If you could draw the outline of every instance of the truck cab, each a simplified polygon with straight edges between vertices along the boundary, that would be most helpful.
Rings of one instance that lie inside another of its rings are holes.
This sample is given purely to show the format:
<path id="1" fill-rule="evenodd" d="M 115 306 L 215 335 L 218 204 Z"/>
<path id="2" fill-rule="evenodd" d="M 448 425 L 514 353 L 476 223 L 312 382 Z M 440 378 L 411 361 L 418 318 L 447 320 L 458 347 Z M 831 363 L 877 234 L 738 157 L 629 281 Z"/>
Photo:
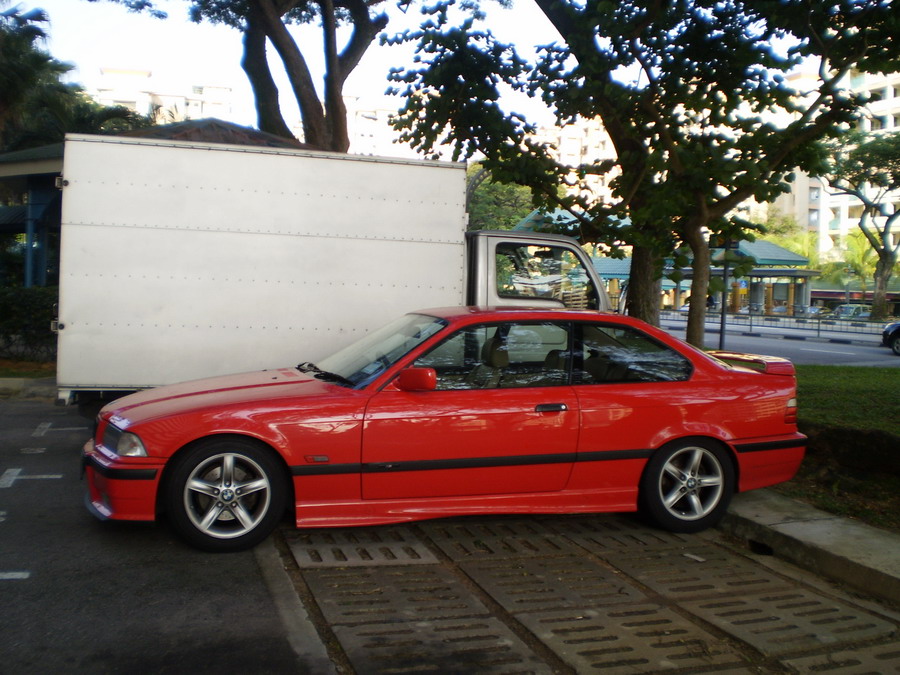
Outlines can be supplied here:
<path id="1" fill-rule="evenodd" d="M 611 307 L 607 293 L 587 255 L 572 238 L 561 235 L 514 231 L 476 231 L 467 233 L 467 251 L 469 268 L 466 301 L 468 305 L 491 306 L 551 306 L 608 311 Z"/>

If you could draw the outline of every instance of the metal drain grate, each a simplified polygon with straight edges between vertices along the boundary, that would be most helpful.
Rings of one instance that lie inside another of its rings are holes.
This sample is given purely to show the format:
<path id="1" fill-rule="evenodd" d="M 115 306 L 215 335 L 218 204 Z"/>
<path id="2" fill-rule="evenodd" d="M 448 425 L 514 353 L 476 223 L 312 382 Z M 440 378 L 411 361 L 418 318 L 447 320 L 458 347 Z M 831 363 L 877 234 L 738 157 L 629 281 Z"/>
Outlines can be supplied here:
<path id="1" fill-rule="evenodd" d="M 543 642 L 577 672 L 630 673 L 645 673 L 676 669 L 735 666 L 743 665 L 743 659 L 725 643 L 699 628 L 670 610 L 654 604 L 647 603 L 625 606 L 516 615 L 517 619 L 525 625 Z"/>
<path id="2" fill-rule="evenodd" d="M 361 675 L 397 673 L 552 673 L 551 669 L 545 664 L 520 640 L 498 620 L 492 617 L 465 620 L 442 620 L 417 623 L 384 624 L 349 627 L 336 627 L 335 633 L 356 672 Z"/>
<path id="3" fill-rule="evenodd" d="M 789 589 L 784 591 L 757 596 L 734 596 L 681 603 L 684 608 L 741 640 L 750 644 L 769 657 L 795 651 L 852 642 L 884 638 L 893 634 L 896 629 L 892 624 L 840 602 L 800 589 Z"/>
<path id="4" fill-rule="evenodd" d="M 497 519 L 459 520 L 422 523 L 421 527 L 438 547 L 453 561 L 526 556 L 548 556 L 572 554 L 578 550 L 573 544 L 534 519 L 510 519 Z"/>
<path id="5" fill-rule="evenodd" d="M 791 666 L 797 673 L 820 673 L 824 672 L 840 674 L 877 673 L 881 674 L 900 673 L 900 643 L 894 642 L 886 645 L 871 646 L 821 655 L 785 660 L 784 663 Z"/>
<path id="6" fill-rule="evenodd" d="M 286 532 L 285 537 L 299 567 L 303 569 L 340 567 L 436 564 L 437 559 L 409 528 L 402 527 L 368 528 L 302 531 Z"/>
<path id="7" fill-rule="evenodd" d="M 687 535 L 666 532 L 646 526 L 639 522 L 636 517 L 604 515 L 557 517 L 545 521 L 553 530 L 568 537 L 591 552 L 603 557 L 607 551 L 639 548 L 685 546 L 698 541 L 698 535 Z"/>
<path id="8" fill-rule="evenodd" d="M 738 556 L 698 540 L 697 545 L 679 548 L 610 552 L 605 557 L 608 562 L 666 597 L 678 600 L 689 598 L 708 598 L 713 595 L 728 594 L 749 594 L 764 593 L 789 587 L 787 582 Z"/>
<path id="9" fill-rule="evenodd" d="M 328 622 L 333 625 L 349 625 L 371 623 L 430 620 L 489 615 L 488 609 L 462 583 L 440 566 L 407 566 L 309 570 L 303 571 L 303 577 Z"/>
<path id="10" fill-rule="evenodd" d="M 459 563 L 464 572 L 511 614 L 567 607 L 593 607 L 646 601 L 646 596 L 637 589 L 627 583 L 623 576 L 583 556 L 566 556 L 561 557 L 488 560 Z"/>

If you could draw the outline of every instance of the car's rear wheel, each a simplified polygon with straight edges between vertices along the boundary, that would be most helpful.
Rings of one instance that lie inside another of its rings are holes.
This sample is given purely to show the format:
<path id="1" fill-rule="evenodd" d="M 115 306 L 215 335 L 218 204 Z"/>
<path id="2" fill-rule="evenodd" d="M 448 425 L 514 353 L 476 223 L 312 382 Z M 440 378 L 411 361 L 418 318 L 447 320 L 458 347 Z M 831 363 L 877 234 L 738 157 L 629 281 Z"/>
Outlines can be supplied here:
<path id="1" fill-rule="evenodd" d="M 713 442 L 692 440 L 663 447 L 648 462 L 641 480 L 640 489 L 641 510 L 653 523 L 668 531 L 686 533 L 700 531 L 718 523 L 726 512 L 734 490 L 734 470 L 731 459 L 723 449 Z"/>
<path id="2" fill-rule="evenodd" d="M 250 440 L 230 439 L 210 439 L 195 446 L 177 458 L 167 481 L 163 499 L 172 526 L 188 543 L 203 550 L 224 552 L 243 550 L 256 545 L 273 531 L 284 512 L 288 490 L 283 469 L 269 449 Z"/>

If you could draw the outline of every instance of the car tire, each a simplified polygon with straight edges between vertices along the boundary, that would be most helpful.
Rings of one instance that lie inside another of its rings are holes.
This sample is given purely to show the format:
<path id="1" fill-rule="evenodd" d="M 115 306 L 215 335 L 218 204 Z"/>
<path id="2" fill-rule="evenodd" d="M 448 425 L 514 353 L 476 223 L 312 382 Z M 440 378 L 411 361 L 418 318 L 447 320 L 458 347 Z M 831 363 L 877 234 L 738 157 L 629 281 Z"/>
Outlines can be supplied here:
<path id="1" fill-rule="evenodd" d="M 900 330 L 896 334 L 891 337 L 889 345 L 894 354 L 900 356 Z"/>
<path id="2" fill-rule="evenodd" d="M 655 525 L 672 532 L 685 533 L 699 532 L 718 523 L 726 512 L 734 491 L 735 473 L 731 457 L 716 443 L 704 440 L 693 440 L 675 443 L 662 448 L 653 455 L 645 468 L 640 484 L 639 498 L 641 513 Z"/>
<path id="3" fill-rule="evenodd" d="M 163 497 L 165 510 L 174 529 L 187 543 L 202 550 L 217 552 L 230 552 L 248 549 L 262 541 L 274 530 L 284 513 L 289 490 L 285 471 L 270 449 L 249 439 L 224 438 L 204 440 L 176 458 L 165 485 Z"/>

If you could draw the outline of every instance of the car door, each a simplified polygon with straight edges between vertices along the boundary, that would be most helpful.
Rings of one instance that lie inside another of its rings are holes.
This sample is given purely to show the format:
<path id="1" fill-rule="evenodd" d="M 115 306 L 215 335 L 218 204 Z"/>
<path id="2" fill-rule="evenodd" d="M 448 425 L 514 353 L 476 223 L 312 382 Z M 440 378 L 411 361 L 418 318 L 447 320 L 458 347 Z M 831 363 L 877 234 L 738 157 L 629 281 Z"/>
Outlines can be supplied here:
<path id="1" fill-rule="evenodd" d="M 639 330 L 628 326 L 586 323 L 578 325 L 573 376 L 573 384 L 578 398 L 582 418 L 577 470 L 579 481 L 595 487 L 613 489 L 625 486 L 635 488 L 645 461 L 660 442 L 661 434 L 682 432 L 692 416 L 692 408 L 708 401 L 709 392 L 691 382 L 693 367 L 689 359 Z"/>
<path id="2" fill-rule="evenodd" d="M 473 325 L 462 328 L 415 362 L 414 366 L 435 368 L 439 379 L 435 391 L 403 392 L 390 385 L 370 399 L 364 424 L 362 493 L 364 499 L 395 499 L 481 495 L 556 491 L 566 487 L 578 443 L 578 401 L 570 385 L 571 326 L 565 323 L 513 322 Z"/>

